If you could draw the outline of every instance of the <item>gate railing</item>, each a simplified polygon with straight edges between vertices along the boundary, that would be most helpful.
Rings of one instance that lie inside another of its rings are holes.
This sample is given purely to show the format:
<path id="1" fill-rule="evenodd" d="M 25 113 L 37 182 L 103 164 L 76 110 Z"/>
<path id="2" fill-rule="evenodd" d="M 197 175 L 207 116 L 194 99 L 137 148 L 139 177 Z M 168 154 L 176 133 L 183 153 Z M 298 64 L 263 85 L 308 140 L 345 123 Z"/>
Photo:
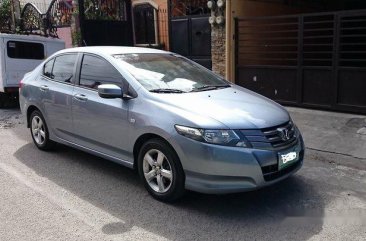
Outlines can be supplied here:
<path id="1" fill-rule="evenodd" d="M 57 32 L 58 27 L 70 26 L 71 24 L 72 10 L 73 12 L 72 4 L 66 0 L 53 0 L 50 4 L 46 12 L 42 13 L 34 4 L 30 3 L 25 4 L 22 10 L 21 15 L 21 21 L 20 32 L 27 34 L 32 34 L 45 36 L 58 37 Z"/>

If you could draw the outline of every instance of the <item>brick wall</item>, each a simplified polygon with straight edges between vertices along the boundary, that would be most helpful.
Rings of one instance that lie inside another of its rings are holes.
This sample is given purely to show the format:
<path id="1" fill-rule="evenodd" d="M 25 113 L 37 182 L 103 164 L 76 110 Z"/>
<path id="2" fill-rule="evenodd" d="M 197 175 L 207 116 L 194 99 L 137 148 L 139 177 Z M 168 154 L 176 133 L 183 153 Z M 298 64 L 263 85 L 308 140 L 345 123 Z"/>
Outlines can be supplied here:
<path id="1" fill-rule="evenodd" d="M 169 43 L 168 24 L 168 9 L 167 0 L 155 0 L 159 7 L 158 14 L 158 22 L 159 34 L 159 38 L 160 44 L 163 44 L 165 50 L 169 50 Z"/>

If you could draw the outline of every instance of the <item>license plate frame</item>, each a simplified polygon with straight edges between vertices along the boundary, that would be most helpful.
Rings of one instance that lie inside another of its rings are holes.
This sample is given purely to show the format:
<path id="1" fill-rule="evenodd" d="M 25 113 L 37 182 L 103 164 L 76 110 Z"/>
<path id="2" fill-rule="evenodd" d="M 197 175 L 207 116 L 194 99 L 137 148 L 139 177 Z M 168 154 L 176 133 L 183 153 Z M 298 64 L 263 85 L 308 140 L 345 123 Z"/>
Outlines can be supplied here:
<path id="1" fill-rule="evenodd" d="M 287 151 L 289 152 L 284 152 L 278 153 L 278 169 L 281 170 L 289 166 L 290 166 L 299 160 L 299 152 L 295 151 Z"/>

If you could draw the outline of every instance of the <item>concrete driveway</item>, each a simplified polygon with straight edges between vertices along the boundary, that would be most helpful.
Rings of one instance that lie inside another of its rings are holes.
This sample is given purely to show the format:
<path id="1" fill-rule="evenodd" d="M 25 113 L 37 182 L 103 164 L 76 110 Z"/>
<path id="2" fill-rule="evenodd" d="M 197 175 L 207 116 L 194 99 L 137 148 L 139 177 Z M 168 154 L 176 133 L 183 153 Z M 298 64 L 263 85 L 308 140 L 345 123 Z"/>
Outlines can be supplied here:
<path id="1" fill-rule="evenodd" d="M 134 171 L 99 158 L 61 145 L 55 152 L 41 152 L 33 145 L 29 132 L 25 127 L 18 110 L 0 110 L 0 240 L 195 240 L 366 240 L 366 171 L 361 168 L 355 169 L 337 164 L 319 152 L 311 151 L 307 153 L 304 167 L 294 176 L 274 186 L 256 192 L 220 196 L 206 195 L 190 192 L 181 200 L 174 204 L 164 204 L 153 199 L 148 195 L 138 177 Z"/>

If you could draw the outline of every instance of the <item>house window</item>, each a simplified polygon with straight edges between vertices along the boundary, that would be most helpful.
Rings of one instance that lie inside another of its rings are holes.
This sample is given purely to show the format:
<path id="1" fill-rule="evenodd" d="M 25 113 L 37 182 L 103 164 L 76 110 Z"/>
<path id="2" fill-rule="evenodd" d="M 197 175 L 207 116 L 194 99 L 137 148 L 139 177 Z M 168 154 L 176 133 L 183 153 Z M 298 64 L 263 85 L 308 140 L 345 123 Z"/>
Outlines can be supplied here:
<path id="1" fill-rule="evenodd" d="M 134 6 L 133 10 L 134 22 L 135 44 L 138 45 L 153 45 L 157 44 L 157 11 L 152 5 L 148 4 L 142 4 L 140 5 Z"/>

